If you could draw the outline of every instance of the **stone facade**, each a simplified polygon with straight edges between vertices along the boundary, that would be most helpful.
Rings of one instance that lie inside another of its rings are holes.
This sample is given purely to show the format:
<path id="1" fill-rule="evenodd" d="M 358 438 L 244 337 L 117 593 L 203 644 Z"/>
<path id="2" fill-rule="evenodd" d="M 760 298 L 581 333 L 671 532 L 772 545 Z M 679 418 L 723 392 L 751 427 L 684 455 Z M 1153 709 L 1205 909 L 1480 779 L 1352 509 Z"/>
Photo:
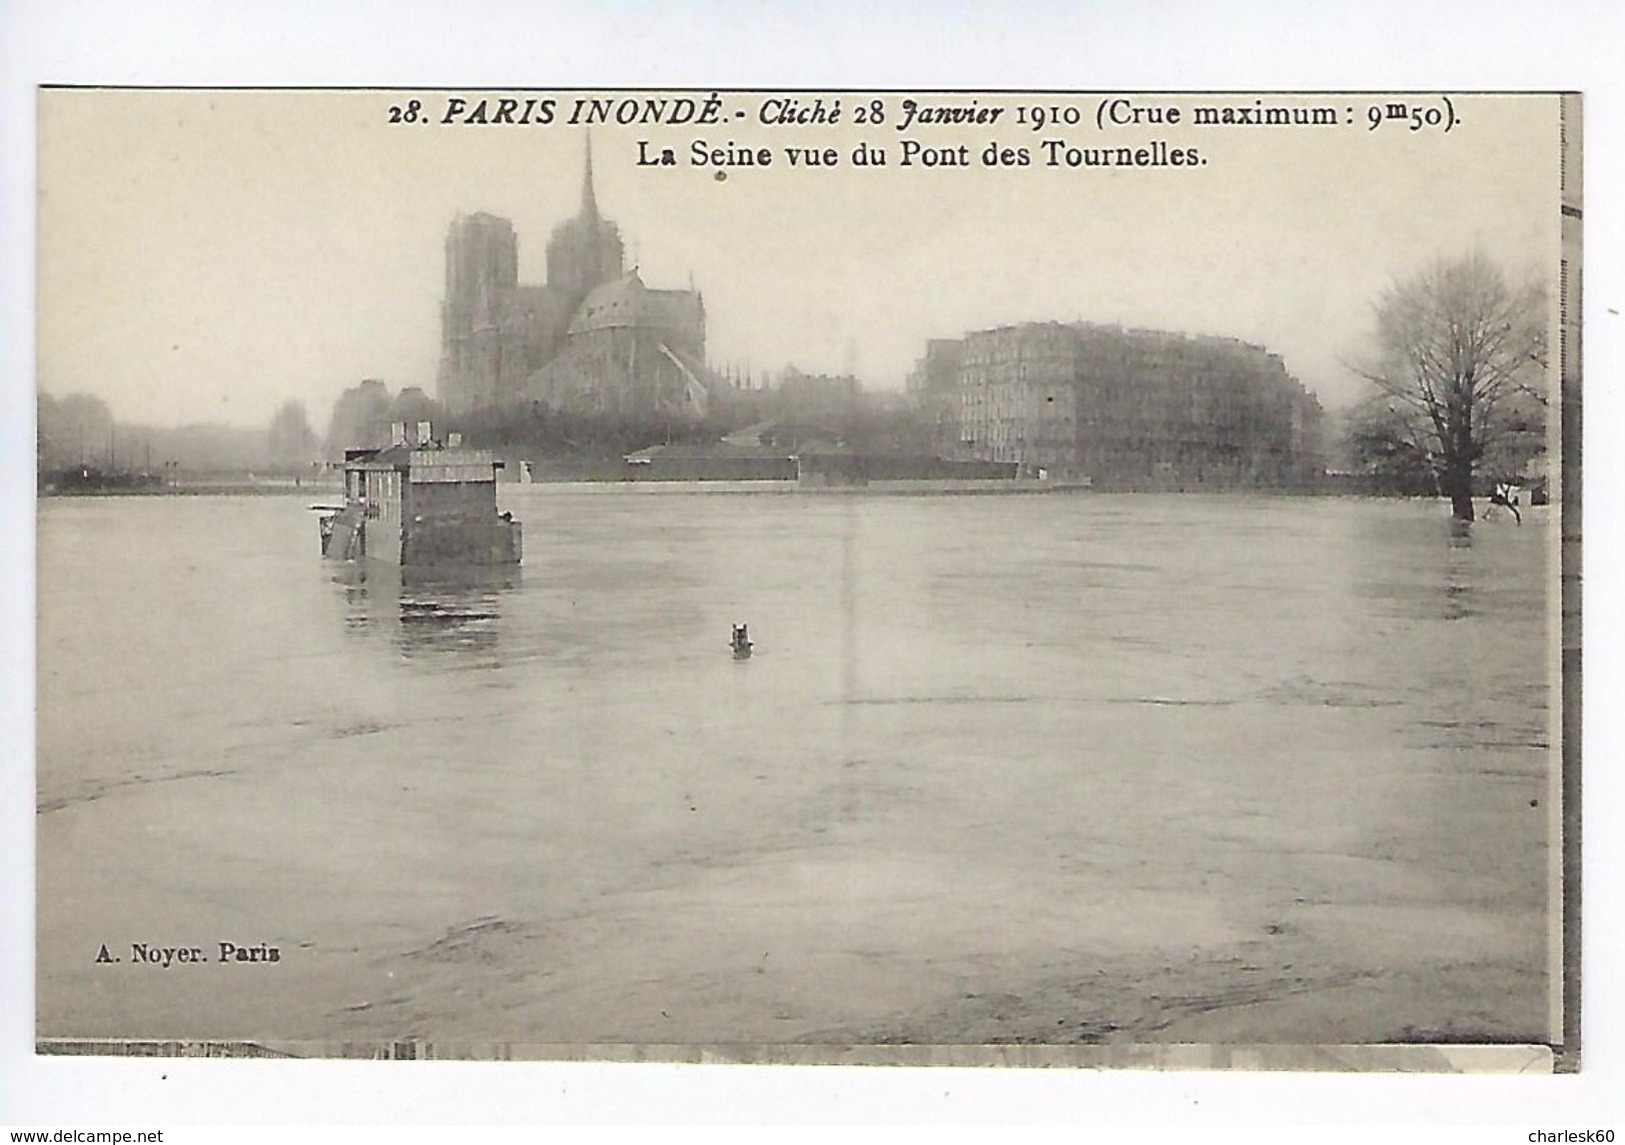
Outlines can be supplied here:
<path id="1" fill-rule="evenodd" d="M 915 370 L 911 386 L 923 408 L 952 407 L 960 447 L 976 458 L 1012 462 L 1057 476 L 1087 478 L 1100 485 L 1134 487 L 1268 485 L 1296 485 L 1318 480 L 1323 471 L 1320 403 L 1287 373 L 1280 357 L 1239 340 L 1087 324 L 1032 323 L 974 332 L 959 340 L 957 353 L 935 342 Z"/>
<path id="2" fill-rule="evenodd" d="M 959 384 L 965 342 L 957 339 L 932 339 L 927 342 L 926 354 L 918 361 L 906 380 L 906 389 L 911 401 L 929 429 L 932 441 L 940 447 L 950 447 L 957 443 L 959 434 Z"/>
<path id="3" fill-rule="evenodd" d="M 579 413 L 702 416 L 715 385 L 705 366 L 705 321 L 703 299 L 693 290 L 649 290 L 634 269 L 625 271 L 623 241 L 617 226 L 599 214 L 588 152 L 579 214 L 555 227 L 546 250 L 547 281 L 543 286 L 518 282 L 518 238 L 510 221 L 482 212 L 455 219 L 446 238 L 446 278 L 438 388 L 441 402 L 452 416 L 534 403 Z"/>

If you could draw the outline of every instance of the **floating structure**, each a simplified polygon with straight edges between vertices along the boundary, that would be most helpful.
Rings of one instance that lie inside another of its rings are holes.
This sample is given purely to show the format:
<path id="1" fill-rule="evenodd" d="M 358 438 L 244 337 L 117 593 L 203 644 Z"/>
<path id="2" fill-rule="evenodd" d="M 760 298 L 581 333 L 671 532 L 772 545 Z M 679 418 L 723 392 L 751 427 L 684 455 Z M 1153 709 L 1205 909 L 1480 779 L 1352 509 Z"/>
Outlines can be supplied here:
<path id="1" fill-rule="evenodd" d="M 445 444 L 433 441 L 429 422 L 392 425 L 392 444 L 386 448 L 346 450 L 344 506 L 324 508 L 320 523 L 323 556 L 344 560 L 367 559 L 404 567 L 518 565 L 522 556 L 522 527 L 510 514 L 498 511 L 496 500 L 497 473 L 504 465 L 488 451 L 461 448 L 460 436 L 453 433 Z"/>

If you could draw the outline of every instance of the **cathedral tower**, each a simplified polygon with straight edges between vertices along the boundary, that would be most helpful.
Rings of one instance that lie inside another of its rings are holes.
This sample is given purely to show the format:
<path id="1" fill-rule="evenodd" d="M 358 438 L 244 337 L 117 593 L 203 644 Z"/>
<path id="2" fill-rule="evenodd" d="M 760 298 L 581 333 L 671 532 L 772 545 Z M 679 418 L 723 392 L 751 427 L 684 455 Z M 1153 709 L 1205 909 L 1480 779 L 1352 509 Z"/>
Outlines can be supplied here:
<path id="1" fill-rule="evenodd" d="M 493 382 L 483 361 L 480 332 L 492 326 L 494 301 L 517 284 L 517 237 L 509 221 L 480 211 L 470 216 L 458 216 L 450 227 L 445 243 L 446 265 L 445 297 L 442 306 L 442 341 L 438 393 L 450 408 L 463 408 L 487 398 Z"/>
<path id="2" fill-rule="evenodd" d="M 570 294 L 578 299 L 597 286 L 620 277 L 624 266 L 624 247 L 618 228 L 599 214 L 593 183 L 593 165 L 589 139 L 586 152 L 581 205 L 578 215 L 556 227 L 547 246 L 547 285 Z"/>

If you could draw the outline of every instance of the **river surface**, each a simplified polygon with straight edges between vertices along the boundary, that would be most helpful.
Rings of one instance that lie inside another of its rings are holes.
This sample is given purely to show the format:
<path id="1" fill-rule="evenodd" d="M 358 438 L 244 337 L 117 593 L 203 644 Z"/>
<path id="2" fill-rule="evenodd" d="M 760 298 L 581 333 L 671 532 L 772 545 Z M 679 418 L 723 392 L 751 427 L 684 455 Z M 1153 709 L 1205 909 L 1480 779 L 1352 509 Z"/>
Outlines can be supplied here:
<path id="1" fill-rule="evenodd" d="M 418 585 L 392 570 L 324 563 L 305 501 L 283 496 L 46 499 L 39 502 L 38 829 L 38 1031 L 44 1037 L 683 1043 L 1298 1042 L 1545 1040 L 1551 1023 L 1548 924 L 1554 805 L 1549 722 L 1550 522 L 1540 509 L 1453 537 L 1437 502 L 1079 493 L 917 496 L 635 487 L 503 486 L 503 501 L 525 524 L 525 566 L 512 576 Z M 739 663 L 727 651 L 731 622 L 748 622 L 757 654 Z M 135 946 L 202 951 L 203 963 L 144 961 Z M 222 942 L 265 957 L 219 961 Z"/>

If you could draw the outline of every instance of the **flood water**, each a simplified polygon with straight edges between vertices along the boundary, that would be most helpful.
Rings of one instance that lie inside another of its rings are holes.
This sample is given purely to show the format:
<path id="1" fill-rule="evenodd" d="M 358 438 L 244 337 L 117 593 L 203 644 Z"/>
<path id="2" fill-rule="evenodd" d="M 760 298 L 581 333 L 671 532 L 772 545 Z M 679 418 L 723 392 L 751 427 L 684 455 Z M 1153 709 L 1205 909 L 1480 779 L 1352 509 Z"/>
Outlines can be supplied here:
<path id="1" fill-rule="evenodd" d="M 1520 1040 L 1547 1036 L 1551 822 L 1548 518 L 1536 509 L 1453 538 L 1437 502 L 1165 495 L 904 496 L 632 487 L 504 486 L 503 501 L 525 524 L 524 568 L 506 577 L 423 583 L 320 559 L 315 518 L 293 497 L 62 498 L 39 502 L 38 828 L 39 1032 L 41 1036 L 572 1042 L 960 1042 Z M 203 963 L 143 963 L 133 945 L 202 949 Z M 732 622 L 749 623 L 756 655 L 736 663 L 727 646 Z M 218 961 L 220 943 L 277 950 L 276 961 Z"/>

